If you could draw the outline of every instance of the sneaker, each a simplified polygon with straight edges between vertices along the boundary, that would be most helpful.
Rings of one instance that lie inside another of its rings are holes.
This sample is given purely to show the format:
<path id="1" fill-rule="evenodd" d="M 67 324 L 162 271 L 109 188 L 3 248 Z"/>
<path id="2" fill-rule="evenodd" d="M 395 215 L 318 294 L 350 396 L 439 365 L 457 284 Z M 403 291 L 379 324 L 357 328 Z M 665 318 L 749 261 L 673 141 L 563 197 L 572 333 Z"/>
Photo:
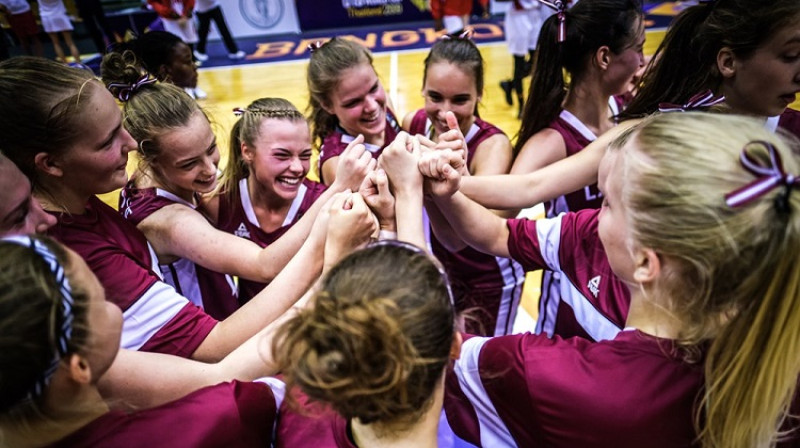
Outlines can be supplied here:
<path id="1" fill-rule="evenodd" d="M 209 56 L 207 54 L 199 52 L 200 51 L 195 50 L 193 53 L 195 57 L 198 61 L 203 62 L 207 61 L 209 58 Z"/>
<path id="2" fill-rule="evenodd" d="M 505 100 L 510 107 L 513 103 L 512 96 L 512 90 L 511 81 L 509 80 L 502 80 L 504 81 L 500 81 L 500 86 L 501 88 L 504 92 L 505 96 Z"/>
<path id="3" fill-rule="evenodd" d="M 206 99 L 208 95 L 205 91 L 198 87 L 196 87 L 192 90 L 194 90 L 194 97 L 199 100 Z"/>
<path id="4" fill-rule="evenodd" d="M 243 59 L 246 55 L 247 54 L 243 51 L 241 50 L 237 51 L 238 52 L 228 54 L 229 59 L 234 60 L 239 60 Z"/>

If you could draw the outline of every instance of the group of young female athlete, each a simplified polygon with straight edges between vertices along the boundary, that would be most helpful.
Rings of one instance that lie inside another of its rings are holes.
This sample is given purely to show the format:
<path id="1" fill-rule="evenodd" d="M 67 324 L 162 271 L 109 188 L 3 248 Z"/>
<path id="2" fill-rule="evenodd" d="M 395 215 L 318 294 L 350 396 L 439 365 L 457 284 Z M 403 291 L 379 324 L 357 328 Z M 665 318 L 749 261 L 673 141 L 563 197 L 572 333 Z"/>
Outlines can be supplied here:
<path id="1" fill-rule="evenodd" d="M 544 21 L 517 143 L 478 116 L 484 81 L 482 55 L 466 35 L 445 37 L 432 47 L 423 71 L 424 109 L 397 118 L 366 48 L 338 37 L 314 48 L 308 68 L 310 119 L 283 98 L 260 98 L 238 111 L 224 172 L 209 116 L 191 97 L 123 48 L 104 57 L 101 76 L 42 59 L 14 58 L 0 65 L 0 237 L 0 446 L 394 446 L 715 447 L 800 446 L 795 395 L 800 369 L 800 215 L 800 120 L 788 106 L 800 90 L 800 5 L 795 1 L 715 0 L 686 8 L 676 19 L 646 70 L 635 98 L 620 98 L 643 63 L 644 20 L 638 1 L 583 0 Z M 547 269 L 535 332 L 509 335 L 524 270 Z M 511 219 L 513 210 L 550 200 L 546 219 Z M 322 184 L 306 180 L 313 146 L 319 144 Z M 122 188 L 118 211 L 104 204 L 96 195 Z M 140 158 L 135 174 L 126 173 L 129 152 Z"/>

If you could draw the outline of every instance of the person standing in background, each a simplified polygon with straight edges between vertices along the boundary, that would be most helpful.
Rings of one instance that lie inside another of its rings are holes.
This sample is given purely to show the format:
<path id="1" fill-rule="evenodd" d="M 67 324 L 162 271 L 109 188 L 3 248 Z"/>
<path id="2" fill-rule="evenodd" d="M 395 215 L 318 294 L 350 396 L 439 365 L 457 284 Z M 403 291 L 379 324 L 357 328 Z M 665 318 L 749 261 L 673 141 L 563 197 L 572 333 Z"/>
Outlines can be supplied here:
<path id="1" fill-rule="evenodd" d="M 505 100 L 509 106 L 513 105 L 512 91 L 516 93 L 518 108 L 517 118 L 521 118 L 524 101 L 522 80 L 531 74 L 531 68 L 538 42 L 538 36 L 544 20 L 554 13 L 554 10 L 541 4 L 540 0 L 514 0 L 506 12 L 504 22 L 507 46 L 513 58 L 513 78 L 500 81 L 500 86 L 505 95 Z"/>
<path id="2" fill-rule="evenodd" d="M 111 30 L 100 0 L 75 0 L 76 7 L 85 27 L 97 49 L 99 53 L 104 54 L 108 45 L 114 40 Z"/>
<path id="3" fill-rule="evenodd" d="M 63 62 L 67 62 L 66 57 L 60 44 L 59 35 L 63 38 L 75 62 L 81 63 L 80 54 L 72 38 L 72 33 L 73 27 L 62 0 L 39 0 L 39 13 L 42 26 L 47 33 L 51 40 L 58 60 Z"/>
<path id="4" fill-rule="evenodd" d="M 218 0 L 198 0 L 196 6 L 197 17 L 199 24 L 199 39 L 197 48 L 194 52 L 195 58 L 202 62 L 208 60 L 206 49 L 207 40 L 210 29 L 210 23 L 213 20 L 217 27 L 219 33 L 222 37 L 228 52 L 229 59 L 234 60 L 239 60 L 245 58 L 245 52 L 239 49 L 230 32 L 226 23 L 223 12 Z"/>
<path id="5" fill-rule="evenodd" d="M 44 53 L 41 42 L 38 37 L 39 30 L 29 3 L 25 0 L 0 0 L 0 13 L 4 15 L 14 33 L 18 39 L 25 53 L 31 55 L 42 57 Z M 31 45 L 34 49 L 31 53 Z"/>
<path id="6" fill-rule="evenodd" d="M 194 22 L 191 20 L 195 4 L 195 0 L 147 0 L 149 6 L 159 15 L 164 25 L 164 30 L 177 36 L 194 51 L 194 44 L 198 42 L 198 37 Z"/>

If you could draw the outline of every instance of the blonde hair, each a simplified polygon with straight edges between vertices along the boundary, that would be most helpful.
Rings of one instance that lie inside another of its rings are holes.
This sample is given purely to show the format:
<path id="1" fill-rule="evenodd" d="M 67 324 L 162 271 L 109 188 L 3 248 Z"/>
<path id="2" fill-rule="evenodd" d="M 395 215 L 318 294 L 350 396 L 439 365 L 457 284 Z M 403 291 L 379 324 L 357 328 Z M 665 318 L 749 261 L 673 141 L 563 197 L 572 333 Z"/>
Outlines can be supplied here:
<path id="1" fill-rule="evenodd" d="M 170 131 L 186 126 L 196 112 L 200 112 L 208 119 L 207 113 L 182 88 L 166 82 L 156 82 L 151 84 L 143 85 L 131 92 L 127 101 L 123 101 L 123 126 L 138 143 L 138 153 L 142 162 L 150 165 L 163 150 L 159 144 L 159 138 Z M 113 95 L 119 97 L 119 86 L 132 85 L 148 73 L 140 63 L 132 51 L 127 50 L 121 53 L 112 52 L 104 56 L 101 66 L 102 78 Z"/>
<path id="2" fill-rule="evenodd" d="M 752 158 L 767 163 L 770 156 L 763 141 L 776 147 L 787 173 L 800 175 L 800 164 L 797 159 L 798 141 L 767 132 L 762 121 L 738 116 L 697 113 L 674 113 L 650 117 L 611 146 L 624 146 L 622 205 L 627 209 L 631 240 L 641 247 L 653 249 L 664 261 L 664 274 L 658 286 L 672 299 L 668 306 L 685 324 L 678 338 L 687 346 L 711 339 L 705 363 L 705 390 L 695 419 L 703 447 L 753 447 L 773 444 L 793 396 L 800 368 L 800 239 L 800 198 L 795 188 L 781 186 L 737 209 L 726 205 L 725 195 L 753 181 L 755 176 L 744 169 L 739 160 L 744 147 Z M 775 204 L 788 194 L 789 212 Z"/>
<path id="3" fill-rule="evenodd" d="M 290 102 L 282 98 L 261 98 L 250 103 L 246 109 L 240 110 L 241 115 L 232 128 L 229 141 L 229 159 L 223 171 L 220 191 L 234 199 L 238 198 L 239 192 L 238 181 L 249 176 L 250 171 L 241 154 L 241 145 L 244 143 L 255 149 L 255 142 L 260 135 L 260 126 L 263 120 L 270 118 L 307 123 L 305 116 Z"/>
<path id="4" fill-rule="evenodd" d="M 3 130 L 0 134 L 0 145 L 5 153 L 31 181 L 36 192 L 51 194 L 45 190 L 33 160 L 38 153 L 61 154 L 77 141 L 91 124 L 87 122 L 85 110 L 95 89 L 102 88 L 93 74 L 85 70 L 70 67 L 58 62 L 37 57 L 20 56 L 0 62 L 0 120 L 3 124 Z"/>

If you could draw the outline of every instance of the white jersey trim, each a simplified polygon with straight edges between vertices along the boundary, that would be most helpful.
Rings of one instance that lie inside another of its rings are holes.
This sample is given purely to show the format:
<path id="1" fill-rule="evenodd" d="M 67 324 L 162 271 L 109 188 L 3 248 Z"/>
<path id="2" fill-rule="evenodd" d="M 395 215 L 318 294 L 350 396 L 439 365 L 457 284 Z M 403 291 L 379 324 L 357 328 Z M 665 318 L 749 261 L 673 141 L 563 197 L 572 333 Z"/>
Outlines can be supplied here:
<path id="1" fill-rule="evenodd" d="M 203 301 L 196 269 L 195 263 L 185 258 L 180 258 L 171 263 L 161 265 L 161 271 L 165 282 L 174 288 L 180 294 L 185 297 L 196 306 L 203 308 Z"/>
<path id="2" fill-rule="evenodd" d="M 596 341 L 614 339 L 621 329 L 599 311 L 565 275 L 561 274 L 559 279 L 560 295 L 560 301 L 565 303 L 571 307 L 578 322 L 585 331 Z M 562 273 L 560 262 L 560 249 L 562 214 L 555 218 L 536 221 L 536 228 L 540 251 L 545 262 L 550 270 Z M 540 322 L 537 322 L 537 330 L 546 333 L 549 338 L 553 336 L 557 315 L 557 309 L 559 301 L 552 301 L 547 303 L 547 312 L 545 316 L 540 316 Z"/>
<path id="3" fill-rule="evenodd" d="M 503 281 L 502 294 L 499 306 L 496 325 L 494 331 L 494 336 L 498 336 L 512 334 L 513 326 L 516 316 L 520 300 L 525 277 L 525 272 L 521 265 L 515 261 L 509 258 L 499 257 L 494 257 Z"/>
<path id="4" fill-rule="evenodd" d="M 373 154 L 379 152 L 383 147 L 373 144 L 367 143 L 362 143 L 368 151 Z M 354 140 L 355 140 L 355 137 L 343 133 L 340 142 L 348 144 Z"/>
<path id="5" fill-rule="evenodd" d="M 480 130 L 480 128 L 477 124 L 473 122 L 467 134 L 464 137 L 466 145 L 467 144 L 471 143 L 472 140 Z M 426 118 L 425 127 L 425 135 L 431 140 L 433 136 L 433 124 L 430 118 Z"/>
<path id="6" fill-rule="evenodd" d="M 123 313 L 123 328 L 121 340 L 121 348 L 132 350 L 138 350 L 186 306 L 188 301 L 185 297 L 181 296 L 168 284 L 161 282 L 156 282 L 137 300 Z"/>
<path id="7" fill-rule="evenodd" d="M 778 126 L 780 119 L 780 115 L 776 116 L 774 116 L 768 117 L 765 123 L 765 127 L 773 133 L 777 131 Z"/>
<path id="8" fill-rule="evenodd" d="M 276 378 L 270 377 L 264 377 L 253 380 L 253 382 L 259 382 L 267 385 L 271 389 L 275 399 L 276 405 L 276 409 L 279 409 L 285 397 L 286 390 L 286 386 L 284 382 Z"/>
<path id="9" fill-rule="evenodd" d="M 196 210 L 197 206 L 189 202 L 168 191 L 156 187 L 156 196 L 163 197 L 172 201 L 173 202 L 181 204 L 189 207 Z"/>
<path id="10" fill-rule="evenodd" d="M 239 180 L 239 187 L 241 203 L 247 219 L 250 223 L 258 227 L 259 225 L 257 218 L 254 211 L 249 193 L 247 186 L 247 177 Z"/>
<path id="11" fill-rule="evenodd" d="M 609 108 L 613 116 L 617 116 L 620 112 L 618 104 L 613 96 L 609 96 L 608 102 Z"/>
<path id="12" fill-rule="evenodd" d="M 458 379 L 460 388 L 471 404 L 476 413 L 479 425 L 481 446 L 489 447 L 516 446 L 516 443 L 504 422 L 500 419 L 491 399 L 486 392 L 480 375 L 479 362 L 480 353 L 484 345 L 491 338 L 479 337 L 474 337 L 465 341 L 462 345 L 460 358 L 455 362 L 454 371 Z"/>
<path id="13" fill-rule="evenodd" d="M 156 274 L 160 280 L 164 280 L 163 276 L 161 272 L 159 263 L 158 262 L 158 257 L 154 249 L 148 240 L 147 243 L 147 248 L 150 256 L 151 268 L 150 270 Z"/>
<path id="14" fill-rule="evenodd" d="M 257 227 L 260 227 L 252 203 L 247 185 L 247 178 L 243 178 L 239 182 L 240 200 L 247 219 L 252 224 Z M 290 225 L 294 220 L 308 190 L 306 185 L 301 183 L 297 194 L 292 203 L 282 226 Z"/>
<path id="15" fill-rule="evenodd" d="M 564 120 L 568 123 L 583 136 L 588 140 L 593 141 L 597 139 L 596 135 L 584 124 L 575 116 L 570 112 L 565 109 L 563 109 L 560 114 L 560 118 Z"/>
<path id="16" fill-rule="evenodd" d="M 298 192 L 292 203 L 285 219 L 282 226 L 287 226 L 291 224 L 295 219 L 306 194 L 309 188 L 304 184 L 301 183 L 299 187 Z"/>

